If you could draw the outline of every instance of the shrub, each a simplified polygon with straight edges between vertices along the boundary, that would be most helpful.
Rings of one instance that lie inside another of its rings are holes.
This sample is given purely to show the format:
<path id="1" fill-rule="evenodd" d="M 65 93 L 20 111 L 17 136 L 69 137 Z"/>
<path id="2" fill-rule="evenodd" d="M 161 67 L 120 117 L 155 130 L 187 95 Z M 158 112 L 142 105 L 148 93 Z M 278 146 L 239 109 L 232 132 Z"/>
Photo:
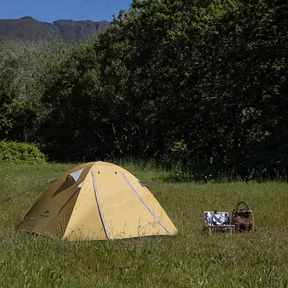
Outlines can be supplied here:
<path id="1" fill-rule="evenodd" d="M 9 141 L 2 140 L 1 142 L 0 140 L 0 162 L 16 163 L 37 164 L 46 162 L 46 158 L 45 156 L 38 148 L 35 144 L 28 143 L 24 143 Z"/>

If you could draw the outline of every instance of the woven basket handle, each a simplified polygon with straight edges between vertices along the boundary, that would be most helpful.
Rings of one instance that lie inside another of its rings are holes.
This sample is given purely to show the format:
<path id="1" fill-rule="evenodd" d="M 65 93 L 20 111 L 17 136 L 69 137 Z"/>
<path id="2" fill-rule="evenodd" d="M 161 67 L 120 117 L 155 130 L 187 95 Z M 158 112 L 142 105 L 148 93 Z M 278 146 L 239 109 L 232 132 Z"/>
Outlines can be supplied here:
<path id="1" fill-rule="evenodd" d="M 242 201 L 238 203 L 235 210 L 238 211 L 239 211 L 239 208 L 242 203 L 245 207 L 247 211 L 248 209 L 249 211 L 248 205 L 243 201 Z"/>

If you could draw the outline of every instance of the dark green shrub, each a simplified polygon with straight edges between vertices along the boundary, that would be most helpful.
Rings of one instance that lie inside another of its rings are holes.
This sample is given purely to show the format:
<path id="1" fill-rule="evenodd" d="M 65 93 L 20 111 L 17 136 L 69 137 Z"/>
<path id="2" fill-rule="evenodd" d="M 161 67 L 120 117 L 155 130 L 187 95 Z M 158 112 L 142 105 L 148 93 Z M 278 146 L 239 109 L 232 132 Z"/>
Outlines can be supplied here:
<path id="1" fill-rule="evenodd" d="M 17 142 L 9 141 L 2 140 L 1 142 L 0 140 L 0 162 L 33 164 L 45 163 L 46 159 L 45 155 L 41 152 L 35 144 Z"/>

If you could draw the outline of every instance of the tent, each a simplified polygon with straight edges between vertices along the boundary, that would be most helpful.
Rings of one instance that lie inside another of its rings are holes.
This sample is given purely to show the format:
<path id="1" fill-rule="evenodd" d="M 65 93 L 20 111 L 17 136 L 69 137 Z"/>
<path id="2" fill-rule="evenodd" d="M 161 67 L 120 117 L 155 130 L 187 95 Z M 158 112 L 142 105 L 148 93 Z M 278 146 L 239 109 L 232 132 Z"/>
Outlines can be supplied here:
<path id="1" fill-rule="evenodd" d="M 58 179 L 44 192 L 32 207 L 17 228 L 29 232 L 58 238 L 62 240 L 101 240 L 127 238 L 134 237 L 154 235 L 172 235 L 177 233 L 177 229 L 158 202 L 147 188 L 134 176 L 126 170 L 116 165 L 110 163 L 98 161 L 84 164 L 74 168 Z"/>

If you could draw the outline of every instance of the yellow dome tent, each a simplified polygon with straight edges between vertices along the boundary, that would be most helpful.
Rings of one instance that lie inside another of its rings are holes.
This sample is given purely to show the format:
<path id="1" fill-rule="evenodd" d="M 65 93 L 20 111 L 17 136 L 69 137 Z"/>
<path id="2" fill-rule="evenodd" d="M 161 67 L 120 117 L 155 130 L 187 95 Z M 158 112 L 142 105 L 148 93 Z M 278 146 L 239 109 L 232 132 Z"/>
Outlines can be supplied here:
<path id="1" fill-rule="evenodd" d="M 154 235 L 172 235 L 178 232 L 176 228 L 161 206 L 146 187 L 134 176 L 126 170 L 116 165 L 105 162 L 91 162 L 79 166 L 69 171 L 57 180 L 43 193 L 30 210 L 19 225 L 19 229 L 29 232 L 59 238 L 63 240 L 101 240 L 127 238 L 134 237 Z"/>

